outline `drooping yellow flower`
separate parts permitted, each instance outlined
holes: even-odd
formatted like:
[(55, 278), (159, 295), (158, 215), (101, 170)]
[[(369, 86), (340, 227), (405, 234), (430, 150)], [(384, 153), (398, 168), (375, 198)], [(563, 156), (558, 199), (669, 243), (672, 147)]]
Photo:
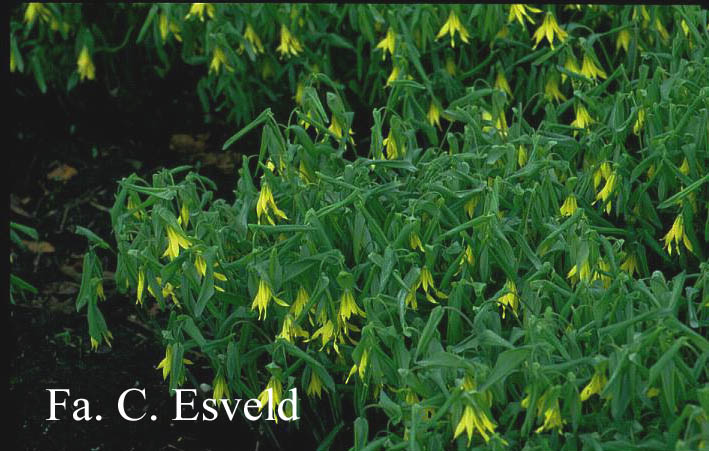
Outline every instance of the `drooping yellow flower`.
[(585, 54), (582, 63), (581, 74), (595, 81), (599, 77), (603, 79), (608, 78), (605, 72), (597, 66), (595, 64), (592, 58)]
[(309, 300), (309, 294), (303, 286), (300, 286), (296, 296), (296, 298), (291, 307), (290, 313), (297, 317), (302, 311), (305, 307)]
[(491, 435), (495, 433), (496, 424), (492, 423), (485, 411), (476, 406), (475, 407), (469, 404), (467, 404), (464, 409), (463, 414), (454, 432), (454, 440), (465, 431), (468, 438), (468, 445), (470, 445), (474, 431), (477, 431), (487, 443)]
[(680, 243), (681, 241), (690, 252), (693, 252), (693, 247), (686, 234), (684, 228), (684, 219), (682, 214), (680, 213), (676, 218), (671, 228), (663, 238), (665, 242), (664, 246), (670, 255), (672, 255), (672, 242), (674, 241), (676, 250), (679, 255), (680, 252)]
[(212, 399), (216, 400), (219, 403), (221, 399), (225, 399), (225, 397), (231, 401), (230, 397), (231, 398), (229, 390), (228, 385), (223, 375), (220, 372), (215, 378), (213, 382), (213, 390)]
[[(583, 105), (579, 104), (576, 109), (576, 117), (574, 121), (570, 125), (573, 127), (584, 129), (588, 128), (588, 126), (594, 122), (594, 121), (586, 109)], [(578, 132), (574, 132), (575, 134)]]
[(259, 312), (258, 320), (262, 320), (266, 318), (267, 308), (272, 297), (277, 304), (286, 307), (289, 305), (274, 295), (270, 285), (262, 279), (259, 282), (259, 287), (252, 303), (251, 310), (258, 308)]
[(165, 251), (162, 255), (162, 257), (169, 257), (171, 261), (178, 257), (179, 253), (179, 248), (187, 249), (191, 246), (191, 242), (185, 237), (181, 230), (179, 231), (169, 225), (166, 226), (166, 230), (168, 241), (168, 245)]
[(578, 209), (576, 196), (573, 193), (567, 196), (564, 202), (560, 208), (560, 212), (562, 216), (572, 216), (576, 211)]
[(322, 345), (320, 349), (321, 350), (325, 347), (328, 342), (334, 338), (334, 342), (333, 346), (336, 351), (339, 355), (339, 351), (337, 345), (337, 339), (338, 333), (332, 320), (328, 320), (324, 321), (321, 321), (321, 327), (319, 328), (313, 333), (308, 341), (312, 341), (320, 337)]
[(414, 251), (417, 247), (418, 248), (423, 252), (425, 252), (422, 243), (418, 235), (415, 231), (411, 233), (409, 237), (410, 246)]
[(523, 166), (527, 163), (528, 159), (528, 154), (525, 146), (521, 145), (518, 147), (517, 156), (517, 162), (519, 167)]
[[(343, 137), (343, 133), (342, 126), (334, 114), (332, 116), (330, 125), (328, 129), (338, 140)], [(349, 131), (349, 141), (354, 145), (354, 141), (352, 137), (354, 134), (353, 130), (350, 127)]]
[(472, 218), (474, 214), (475, 209), (478, 203), (479, 199), (477, 196), (473, 196), (464, 204), (464, 208), (469, 217)]
[(576, 263), (567, 274), (567, 278), (571, 281), (572, 285), (574, 285), (580, 280), (588, 283), (591, 279), (591, 269), (588, 260), (586, 260), (582, 263), (580, 272), (579, 273)]
[(185, 19), (190, 19), (191, 17), (198, 16), (200, 21), (204, 21), (204, 14), (206, 10), (208, 17), (213, 19), (215, 14), (215, 10), (214, 5), (207, 3), (193, 3), (188, 13), (185, 17)]
[(652, 398), (657, 396), (660, 394), (660, 390), (659, 389), (655, 387), (652, 387), (647, 390), (646, 395), (648, 398)]
[(311, 375), (309, 384), (306, 392), (308, 396), (312, 397), (316, 396), (321, 399), (321, 394), (323, 386), (321, 379), (317, 375), (316, 371), (311, 371)]
[(638, 271), (638, 266), (637, 257), (633, 254), (629, 254), (626, 258), (621, 264), (619, 268), (627, 273), (633, 278), (634, 273)]
[(609, 288), (612, 280), (609, 274), (610, 272), (610, 266), (605, 260), (601, 258), (598, 262), (598, 266), (596, 270), (594, 270), (594, 274), (592, 280), (600, 280), (605, 288)]
[(365, 373), (368, 362), (368, 357), (369, 349), (365, 348), (360, 358), (359, 362), (355, 363), (352, 367), (346, 379), (345, 383), (347, 383), (352, 375), (356, 373), (360, 376), (360, 380), (364, 380)]
[(244, 37), (252, 46), (256, 53), (264, 54), (264, 48), (259, 36), (256, 33), (250, 23), (247, 23), (244, 33)]
[[(158, 364), (156, 369), (158, 370), (162, 369), (164, 381), (171, 372), (173, 355), (172, 345), (168, 344), (165, 352), (165, 356)], [(183, 358), (183, 364), (192, 364), (193, 362), (188, 359)]]
[(670, 40), (670, 36), (668, 32), (661, 22), (659, 18), (660, 17), (656, 17), (655, 24), (655, 28), (658, 32), (660, 35), (662, 40), (666, 43)]
[(385, 60), (387, 52), (391, 55), (393, 55), (395, 47), (396, 38), (393, 30), (390, 26), (387, 31), (386, 36), (377, 44), (376, 49), (382, 49), (382, 60)]
[(517, 316), (519, 305), (519, 296), (514, 282), (508, 279), (505, 284), (506, 294), (500, 297), (498, 301), (502, 307), (502, 318), (504, 319), (506, 315), (507, 308), (511, 309), (513, 313)]
[(213, 56), (210, 64), (209, 73), (213, 72), (218, 75), (221, 66), (223, 65), (228, 72), (234, 72), (234, 68), (228, 64), (228, 59), (226, 55), (220, 47), (215, 47), (213, 52)]
[(524, 4), (511, 4), (508, 16), (508, 23), (512, 22), (516, 19), (524, 29), (525, 27), (525, 19), (530, 23), (534, 25), (536, 23), (528, 13), (529, 12), (535, 13), (539, 13), (543, 12), (540, 9), (534, 8)]
[(188, 226), (190, 215), (189, 209), (186, 203), (182, 203), (180, 210), (180, 214), (178, 218), (178, 224), (182, 226), (184, 228)]
[(144, 272), (141, 268), (138, 272), (138, 278), (137, 291), (136, 298), (137, 296), (136, 304), (138, 304), (142, 305), (143, 303), (142, 299), (145, 283), (145, 276)]
[(366, 313), (361, 309), (359, 307), (356, 302), (352, 293), (351, 289), (345, 289), (342, 294), (340, 299), (339, 316), (340, 320), (344, 322), (350, 318), (352, 314), (358, 315), (366, 318)]
[(680, 173), (681, 173), (686, 176), (689, 174), (690, 169), (688, 161), (686, 157), (685, 157), (680, 167), (678, 168)]
[[(504, 112), (500, 112), (499, 116), (497, 118), (494, 123), (495, 129), (500, 132), (501, 136), (506, 136), (508, 128)], [(483, 110), (482, 115), (482, 120), (491, 122), (493, 121), (492, 114), (485, 110)], [(483, 132), (488, 133), (494, 128), (486, 125), (482, 127)]]
[(616, 40), (616, 54), (622, 47), (627, 54), (629, 46), (631, 39), (631, 35), (628, 29), (622, 29), (618, 34)]
[(452, 77), (456, 75), (456, 65), (453, 56), (449, 55), (446, 59), (445, 68), (447, 73)]
[(635, 122), (634, 123), (633, 128), (633, 132), (635, 135), (639, 135), (640, 131), (642, 128), (644, 124), (645, 118), (645, 109), (641, 107), (638, 111), (638, 115)]
[(90, 80), (95, 80), (95, 67), (93, 63), (90, 55), (87, 46), (84, 46), (81, 51), (77, 60), (78, 72), (80, 76), (80, 80), (82, 81), (87, 78)]
[(305, 86), (303, 82), (301, 81), (300, 80), (297, 84), (296, 89), (296, 93), (294, 97), (294, 99), (298, 105), (302, 105), (303, 103), (303, 99)]
[(503, 91), (511, 98), (513, 97), (511, 89), (505, 76), (503, 71), (498, 71), (496, 77), (495, 84), (494, 82), (494, 87)]
[(435, 126), (440, 130), (441, 126), (440, 121), (441, 111), (436, 102), (432, 100), (430, 104), (429, 109), (427, 113), (427, 118), (430, 125)]
[(387, 79), (385, 86), (391, 86), (392, 82), (399, 79), (399, 68), (398, 66), (394, 66), (392, 70), (392, 71)]
[(42, 21), (47, 22), (53, 18), (52, 12), (47, 8), (45, 4), (41, 3), (28, 3), (25, 11), (24, 20), (26, 24), (32, 25), (38, 16)]
[(394, 135), (390, 133), (383, 141), (383, 145), (385, 146), (387, 159), (395, 159), (400, 157), (404, 157), (406, 150), (404, 145), (399, 146), (399, 145), (394, 137)]
[(294, 36), (293, 36), (285, 25), (281, 25), (280, 41), (280, 45), (275, 49), (281, 54), (281, 58), (285, 56), (296, 56), (300, 53), (304, 51), (301, 42)]
[(543, 22), (535, 32), (533, 36), (536, 42), (533, 46), (534, 50), (545, 36), (552, 50), (554, 49), (554, 39), (555, 35), (562, 43), (567, 38), (567, 34), (558, 24), (552, 12), (548, 12), (545, 17)]
[(607, 179), (605, 184), (603, 188), (599, 191), (593, 204), (601, 200), (606, 206), (605, 210), (608, 215), (612, 208), (611, 201), (607, 201), (613, 193), (617, 184), (617, 175), (614, 170)]
[(179, 34), (181, 30), (179, 25), (175, 22), (171, 21), (165, 13), (161, 13), (158, 24), (159, 31), (163, 42), (165, 42), (170, 32), (172, 32), (175, 37), (175, 39), (181, 42), (181, 38), (180, 34)]
[(258, 411), (260, 412), (268, 405), (269, 393), (269, 389), (271, 392), (273, 404), (273, 411), (268, 414), (273, 416), (276, 422), (278, 421), (277, 408), (281, 400), (282, 396), (282, 385), (281, 381), (272, 376), (269, 380), (265, 389), (259, 394), (258, 398), (261, 404), (261, 405)]
[(451, 42), (451, 47), (455, 47), (454, 35), (457, 30), (463, 43), (468, 43), (469, 34), (465, 27), (463, 26), (458, 17), (452, 9), (447, 20), (441, 28), (435, 39), (436, 41), (447, 34), (451, 35), (450, 36)]
[(544, 412), (544, 422), (539, 428), (535, 430), (536, 433), (540, 433), (546, 430), (551, 430), (555, 428), (561, 433), (565, 421), (561, 418), (561, 414), (559, 406), (558, 398), (553, 401), (550, 407), (546, 408)]
[(554, 100), (558, 102), (562, 101), (566, 101), (567, 99), (559, 89), (558, 80), (557, 76), (552, 75), (548, 77), (545, 86), (545, 98), (550, 101)]
[(289, 314), (284, 318), (281, 331), (277, 337), (282, 338), (287, 341), (293, 342), (295, 338), (300, 337), (305, 338), (305, 339), (309, 338), (309, 333), (304, 329), (295, 323), (292, 315)]
[[(564, 68), (570, 72), (580, 74), (580, 69), (578, 66), (577, 60), (575, 58), (572, 54), (569, 54), (566, 59), (564, 64)], [(567, 75), (562, 73), (561, 76), (562, 83), (564, 83), (568, 77)]]
[(264, 181), (262, 184), (261, 189), (256, 208), (258, 224), (261, 224), (261, 217), (265, 216), (268, 221), (271, 225), (276, 225), (270, 213), (271, 211), (276, 216), (287, 220), (288, 218), (284, 212), (277, 207), (273, 194), (268, 183)]

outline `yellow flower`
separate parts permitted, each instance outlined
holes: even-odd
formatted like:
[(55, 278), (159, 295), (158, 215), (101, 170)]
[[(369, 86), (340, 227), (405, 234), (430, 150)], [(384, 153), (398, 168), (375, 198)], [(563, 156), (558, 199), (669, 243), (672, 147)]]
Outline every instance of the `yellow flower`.
[(672, 254), (672, 242), (674, 241), (678, 255), (680, 252), (680, 242), (683, 242), (685, 247), (691, 252), (693, 252), (693, 248), (685, 232), (683, 215), (680, 213), (676, 218), (670, 230), (663, 238), (665, 242), (664, 246), (670, 255)]
[(500, 303), (503, 309), (502, 314), (502, 318), (504, 319), (506, 315), (507, 308), (510, 308), (516, 317), (518, 312), (519, 304), (519, 296), (514, 282), (508, 279), (505, 285), (505, 289), (507, 290), (507, 293), (500, 297), (498, 302)]
[(266, 319), (266, 313), (269, 301), (273, 298), (276, 303), (282, 306), (289, 307), (286, 303), (274, 295), (270, 286), (267, 282), (261, 279), (259, 282), (259, 287), (252, 303), (251, 310), (258, 308), (259, 312), (258, 320)]
[[(574, 56), (573, 55), (569, 55), (565, 61), (564, 66), (564, 68), (570, 72), (575, 73), (580, 73), (580, 69)], [(566, 82), (567, 76), (567, 75), (562, 73), (561, 75), (562, 83)]]
[(28, 3), (25, 12), (24, 19), (25, 23), (32, 25), (37, 17), (40, 17), (44, 22), (48, 22), (53, 16), (51, 11), (42, 3)]
[(447, 20), (441, 28), (435, 39), (437, 40), (449, 33), (451, 40), (451, 47), (455, 47), (454, 35), (457, 30), (463, 43), (468, 43), (469, 34), (465, 27), (462, 24), (457, 16), (452, 9)]
[(244, 38), (251, 44), (254, 49), (256, 53), (264, 53), (264, 48), (262, 43), (259, 37), (254, 30), (250, 23), (247, 23), (244, 33)]
[(628, 29), (622, 29), (618, 34), (616, 40), (616, 52), (618, 52), (622, 47), (627, 54), (628, 51), (631, 38), (631, 35)]
[(183, 227), (187, 227), (189, 220), (190, 214), (189, 209), (185, 203), (182, 203), (180, 211), (180, 215), (178, 218), (178, 224), (182, 226)]
[(159, 19), (159, 29), (162, 40), (166, 41), (170, 31), (174, 34), (176, 40), (181, 41), (181, 37), (179, 34), (181, 30), (179, 25), (172, 21), (170, 21), (167, 15), (161, 12)]
[(377, 44), (376, 49), (383, 49), (382, 56), (382, 60), (385, 60), (387, 52), (391, 55), (393, 55), (395, 47), (395, 40), (396, 40), (394, 31), (390, 26), (385, 37)]
[(311, 371), (311, 375), (309, 384), (306, 392), (308, 396), (313, 397), (315, 395), (319, 398), (321, 398), (321, 393), (323, 386), (321, 379), (317, 375), (315, 371)]
[(550, 101), (555, 100), (558, 102), (562, 101), (566, 101), (567, 99), (560, 90), (558, 84), (558, 78), (555, 76), (548, 76), (545, 86), (545, 98)]
[(290, 315), (286, 315), (285, 319), (283, 320), (282, 329), (277, 337), (282, 338), (287, 341), (292, 342), (294, 338), (301, 337), (305, 338), (305, 339), (309, 338), (309, 334), (306, 330), (294, 323), (293, 317)]
[(605, 213), (609, 214), (611, 210), (612, 205), (610, 201), (606, 202), (614, 191), (617, 184), (617, 176), (614, 170), (607, 179), (605, 184), (603, 188), (599, 191), (593, 204), (594, 204), (600, 200), (606, 205)]
[(508, 16), (508, 23), (512, 22), (516, 19), (522, 27), (525, 27), (525, 19), (532, 24), (535, 24), (535, 22), (528, 13), (528, 11), (534, 13), (541, 13), (542, 11), (524, 4), (511, 4)]
[(441, 111), (436, 102), (432, 100), (430, 104), (429, 109), (427, 113), (427, 118), (430, 125), (435, 126), (440, 130), (441, 128), (440, 119)]
[(90, 55), (87, 46), (84, 46), (80, 53), (77, 61), (78, 71), (80, 75), (80, 80), (87, 78), (91, 80), (95, 79), (95, 67), (93, 63)]
[(603, 79), (607, 78), (606, 74), (603, 70), (596, 66), (593, 60), (585, 53), (582, 64), (581, 74), (595, 81), (599, 77)]
[(638, 111), (638, 115), (636, 120), (633, 126), (633, 134), (638, 135), (644, 124), (645, 118), (645, 109), (641, 107)]
[(464, 208), (470, 218), (472, 218), (474, 214), (475, 209), (478, 203), (478, 198), (479, 197), (476, 196), (472, 197), (465, 203)]
[(214, 72), (218, 74), (221, 66), (223, 65), (228, 71), (232, 72), (235, 70), (228, 63), (228, 59), (227, 57), (220, 47), (215, 47), (212, 60), (211, 60), (209, 72)]
[(268, 404), (268, 394), (269, 388), (272, 392), (273, 408), (273, 412), (268, 415), (272, 414), (276, 422), (278, 421), (278, 416), (276, 412), (277, 407), (281, 400), (282, 394), (282, 384), (279, 380), (272, 376), (267, 384), (266, 388), (259, 394), (258, 398), (261, 404), (259, 412)]
[(445, 68), (447, 73), (452, 77), (456, 75), (456, 67), (455, 62), (453, 57), (449, 55), (446, 59)]
[(222, 374), (218, 374), (215, 378), (213, 382), (213, 394), (212, 398), (218, 402), (226, 397), (230, 402), (230, 394), (227, 382), (226, 381)]
[[(167, 345), (165, 353), (165, 357), (159, 363), (156, 369), (161, 370), (162, 368), (163, 376), (164, 381), (171, 372), (173, 355), (172, 345)], [(183, 364), (192, 364), (193, 362), (188, 359), (183, 358)]]
[[(583, 105), (578, 105), (576, 109), (576, 117), (574, 121), (570, 125), (573, 127), (584, 129), (594, 122), (590, 115)], [(576, 132), (573, 133), (576, 134)]]
[(535, 32), (533, 36), (536, 42), (533, 46), (534, 50), (545, 36), (553, 51), (554, 48), (553, 42), (555, 34), (562, 43), (567, 37), (567, 33), (559, 27), (554, 16), (550, 11), (546, 15), (542, 24)]
[(528, 159), (528, 154), (525, 146), (521, 145), (518, 148), (517, 156), (517, 160), (519, 167), (523, 166), (527, 163)]
[(399, 77), (399, 70), (398, 66), (394, 66), (391, 73), (388, 78), (386, 83), (385, 86), (390, 86), (392, 82), (398, 79)]
[(409, 237), (410, 241), (410, 246), (414, 251), (417, 247), (418, 248), (423, 252), (425, 252), (421, 241), (420, 238), (416, 232), (412, 232)]
[(605, 374), (605, 370), (597, 367), (590, 381), (582, 391), (580, 398), (582, 402), (587, 400), (594, 394), (600, 394), (607, 382), (607, 378)]
[[(507, 124), (505, 114), (501, 111), (495, 123), (495, 128), (499, 131), (502, 136), (507, 136)], [(482, 116), (483, 121), (487, 121), (492, 122), (492, 115), (487, 111), (483, 109)], [(483, 132), (488, 133), (494, 128), (490, 126), (483, 126), (482, 128)]]
[(558, 399), (555, 399), (551, 406), (547, 408), (544, 412), (544, 420), (543, 424), (539, 428), (534, 431), (539, 434), (545, 430), (550, 430), (558, 427), (559, 432), (561, 433), (563, 426), (565, 422), (561, 417)]
[(588, 283), (591, 279), (591, 269), (589, 264), (587, 260), (582, 263), (580, 272), (579, 273), (576, 263), (567, 274), (567, 278), (571, 280), (573, 286), (580, 280)]
[(499, 71), (498, 70), (495, 82), (494, 87), (501, 90), (505, 92), (511, 97), (513, 97), (511, 89), (505, 76), (503, 72)]
[(390, 133), (388, 137), (383, 140), (383, 143), (386, 147), (386, 153), (387, 159), (395, 159), (404, 156), (406, 151), (404, 146), (399, 146), (393, 135)]
[[(314, 332), (311, 337), (308, 341), (312, 341), (319, 337), (321, 338), (322, 345), (320, 350), (322, 350), (328, 342), (334, 338), (337, 338), (338, 334), (332, 321), (328, 319), (327, 321), (321, 322), (321, 327)], [(338, 353), (339, 353), (336, 342), (336, 340), (333, 346)]]
[(296, 298), (290, 309), (290, 313), (297, 317), (302, 311), (308, 302), (309, 300), (309, 295), (303, 286), (300, 286), (296, 296)]
[(576, 211), (578, 207), (577, 204), (577, 200), (574, 194), (569, 194), (560, 208), (560, 212), (562, 216), (572, 216)]
[(340, 299), (339, 318), (344, 322), (350, 318), (352, 314), (358, 315), (366, 318), (366, 313), (362, 310), (358, 306), (350, 289), (345, 289), (342, 294)]
[(181, 247), (185, 249), (189, 248), (191, 245), (190, 241), (183, 235), (182, 231), (176, 231), (173, 227), (168, 225), (166, 229), (168, 241), (168, 245), (162, 257), (169, 257), (171, 261), (178, 257), (179, 253), (179, 248)]
[(668, 32), (661, 22), (658, 16), (655, 21), (655, 27), (659, 34), (660, 34), (661, 38), (666, 44), (670, 37), (670, 36)]
[(141, 268), (138, 273), (137, 297), (136, 305), (137, 304), (138, 304), (142, 305), (143, 303), (142, 299), (145, 283), (145, 277), (144, 272)]
[(360, 358), (359, 362), (354, 364), (351, 369), (346, 379), (345, 383), (347, 383), (352, 375), (356, 372), (359, 376), (361, 380), (364, 380), (364, 377), (368, 361), (368, 350), (369, 349), (365, 348)]
[(655, 387), (652, 387), (647, 390), (646, 395), (649, 398), (655, 397), (659, 395), (660, 391), (659, 389)]
[(466, 432), (469, 446), (474, 432), (476, 429), (487, 443), (491, 435), (495, 433), (496, 425), (491, 422), (485, 411), (476, 406), (468, 405), (465, 406), (464, 411), (454, 433), (454, 440), (464, 431)]
[(301, 81), (297, 83), (296, 89), (296, 93), (294, 99), (298, 105), (302, 105), (303, 101), (304, 89), (305, 88), (304, 83)]
[(194, 16), (199, 16), (200, 21), (204, 21), (204, 14), (205, 9), (209, 18), (214, 18), (215, 12), (214, 5), (207, 3), (193, 3), (188, 13), (185, 17), (185, 19), (189, 19)]
[(256, 208), (258, 223), (261, 224), (261, 217), (265, 216), (268, 221), (271, 225), (275, 225), (274, 219), (271, 216), (269, 210), (273, 212), (276, 216), (287, 220), (288, 218), (284, 212), (278, 208), (269, 185), (264, 181), (262, 185)]
[(688, 161), (686, 157), (685, 157), (680, 167), (679, 166), (679, 171), (685, 176), (689, 174), (690, 169)]
[[(343, 137), (343, 133), (342, 126), (337, 119), (337, 118), (333, 113), (330, 125), (328, 129), (338, 140)], [(354, 141), (352, 137), (354, 134), (353, 130), (350, 128), (348, 132), (350, 136), (349, 141), (354, 145)]]
[(281, 53), (281, 57), (286, 56), (296, 56), (303, 51), (302, 45), (298, 39), (293, 36), (285, 25), (281, 26), (280, 40), (280, 44), (276, 50)]
[(637, 257), (633, 254), (629, 254), (624, 261), (620, 266), (621, 270), (626, 272), (633, 278), (634, 273), (638, 271), (638, 266)]

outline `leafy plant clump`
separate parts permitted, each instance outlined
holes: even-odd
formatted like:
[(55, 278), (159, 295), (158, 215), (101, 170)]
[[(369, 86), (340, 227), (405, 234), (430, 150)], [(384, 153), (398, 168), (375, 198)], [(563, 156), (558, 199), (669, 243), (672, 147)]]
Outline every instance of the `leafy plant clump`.
[[(325, 448), (338, 439), (359, 449), (619, 449), (688, 450), (709, 448), (709, 265), (705, 257), (709, 235), (709, 118), (706, 13), (693, 8), (593, 7), (539, 9), (521, 5), (433, 7), (421, 4), (390, 20), (382, 41), (370, 50), (392, 57), (394, 75), (376, 93), (367, 137), (359, 128), (343, 86), (319, 70), (305, 77), (290, 119), (280, 124), (268, 108), (223, 145), (239, 146), (245, 133), (262, 132), (258, 155), (244, 156), (232, 202), (213, 198), (214, 182), (183, 167), (161, 171), (148, 181), (132, 175), (121, 180), (111, 216), (116, 242), (116, 286), (145, 308), (156, 303), (165, 314), (160, 329), (166, 357), (158, 365), (172, 390), (189, 382), (190, 363), (199, 359), (213, 369), (213, 397), (260, 397), (270, 388), (277, 399), (296, 387), (303, 401), (301, 422)], [(77, 307), (87, 309), (92, 344), (110, 343), (111, 335), (100, 311), (103, 273), (97, 251), (111, 245), (83, 228), (90, 242)], [(477, 42), (506, 49), (494, 54), (500, 65), (469, 60), (465, 47)], [(292, 37), (280, 43), (291, 54), (300, 52)], [(451, 72), (442, 63), (446, 54), (455, 55)], [(423, 16), (439, 26), (415, 28)], [(295, 425), (264, 423), (263, 428), (291, 428)]]

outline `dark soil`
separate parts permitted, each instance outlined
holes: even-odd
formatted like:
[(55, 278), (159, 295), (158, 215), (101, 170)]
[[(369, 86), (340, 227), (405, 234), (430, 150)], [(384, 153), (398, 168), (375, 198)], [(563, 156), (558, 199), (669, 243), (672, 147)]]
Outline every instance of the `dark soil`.
[[(38, 254), (10, 243), (11, 272), (37, 287), (38, 294), (15, 295), (16, 305), (10, 305), (10, 402), (12, 439), (10, 449), (43, 450), (141, 450), (272, 449), (273, 443), (265, 439), (262, 422), (249, 423), (238, 417), (231, 423), (221, 417), (213, 423), (172, 421), (175, 408), (157, 365), (164, 355), (164, 349), (149, 323), (160, 320), (134, 307), (134, 300), (117, 293), (110, 279), (116, 263), (104, 255), (106, 301), (101, 307), (114, 338), (113, 345), (91, 353), (85, 312), (77, 313), (74, 308), (86, 239), (74, 233), (74, 226), (86, 226), (113, 245), (108, 209), (112, 206), (118, 180), (134, 172), (147, 179), (160, 167), (173, 167), (183, 164), (202, 166), (200, 172), (216, 181), (220, 190), (214, 195), (231, 201), (242, 156), (220, 150), (225, 139), (236, 131), (217, 118), (207, 127), (193, 88), (199, 75), (191, 67), (173, 69), (176, 79), (147, 78), (123, 93), (120, 89), (112, 95), (103, 85), (80, 84), (69, 99), (51, 92), (42, 96), (30, 78), (13, 77), (8, 111), (12, 111), (10, 153), (16, 157), (11, 164), (10, 220), (38, 229), (39, 242), (48, 242), (54, 251)], [(116, 404), (121, 392), (134, 387), (146, 389), (147, 402), (127, 403), (129, 414), (136, 416), (148, 411), (145, 421), (129, 422), (119, 417)], [(58, 421), (49, 421), (49, 388), (70, 389), (69, 410), (57, 409)], [(79, 397), (90, 401), (90, 415), (102, 415), (102, 421), (81, 422), (71, 420), (71, 402)], [(310, 437), (309, 431), (281, 433), (281, 424), (275, 434), (284, 449), (296, 447), (302, 436)], [(62, 163), (75, 168), (78, 174), (65, 181), (51, 180), (46, 175)], [(191, 370), (197, 383), (212, 383), (198, 361)], [(130, 98), (129, 91), (150, 93), (143, 99)], [(153, 412), (158, 418), (153, 422), (147, 419)], [(315, 449), (312, 442), (304, 448)], [(197, 380), (203, 372), (206, 380)]]

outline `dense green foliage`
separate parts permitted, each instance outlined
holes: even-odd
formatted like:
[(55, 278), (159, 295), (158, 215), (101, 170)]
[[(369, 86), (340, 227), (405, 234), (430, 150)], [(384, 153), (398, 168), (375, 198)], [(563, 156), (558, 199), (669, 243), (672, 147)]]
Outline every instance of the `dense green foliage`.
[[(116, 285), (144, 305), (156, 303), (169, 314), (161, 329), (167, 356), (159, 365), (171, 388), (183, 385), (197, 351), (214, 370), (214, 397), (256, 397), (267, 387), (282, 394), (295, 386), (303, 399), (301, 422), (324, 444), (354, 442), (354, 449), (526, 449), (682, 450), (709, 449), (709, 264), (706, 257), (709, 240), (709, 69), (707, 13), (695, 7), (566, 7), (386, 5), (160, 5), (114, 7), (143, 18), (136, 42), (153, 50), (166, 69), (171, 57), (210, 67), (197, 89), (206, 106), (215, 101), (248, 125), (223, 146), (240, 146), (244, 134), (261, 132), (259, 154), (243, 158), (233, 201), (213, 198), (214, 183), (184, 167), (158, 172), (150, 181), (132, 175), (121, 180), (111, 215), (117, 246)], [(42, 68), (44, 40), (72, 41), (79, 68), (67, 78), (95, 78), (92, 56), (98, 30), (81, 20), (81, 6), (49, 6), (50, 16), (37, 11), (33, 25), (10, 24), (15, 68), (25, 53)], [(87, 308), (93, 346), (112, 339), (99, 308), (103, 289), (98, 249), (111, 246), (83, 228), (92, 246), (86, 256), (77, 309)], [(293, 115), (282, 125), (268, 109), (254, 118), (254, 111), (294, 95)], [(359, 129), (350, 99), (357, 98), (371, 110), (371, 131)], [(351, 67), (340, 67), (333, 54), (354, 53)], [(50, 31), (57, 17), (66, 17), (67, 30)], [(356, 412), (354, 425), (343, 420), (345, 408)], [(264, 425), (275, 434), (290, 424)], [(67, 75), (58, 64), (52, 80)], [(388, 419), (385, 425), (372, 419), (379, 413)]]

